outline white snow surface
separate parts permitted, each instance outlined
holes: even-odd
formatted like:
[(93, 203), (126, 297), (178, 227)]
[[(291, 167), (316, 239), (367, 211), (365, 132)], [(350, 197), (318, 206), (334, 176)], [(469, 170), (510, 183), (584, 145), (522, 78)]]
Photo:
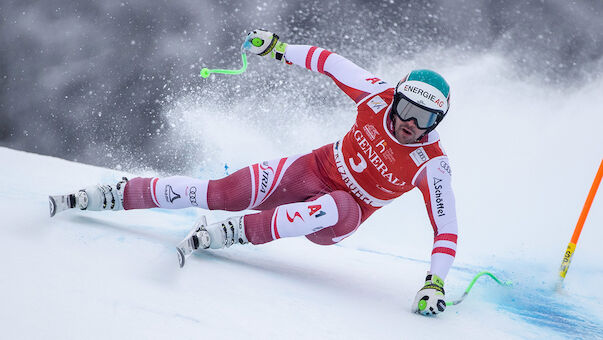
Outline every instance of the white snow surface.
[[(204, 211), (200, 209), (105, 212), (67, 211), (49, 219), (47, 195), (72, 192), (93, 183), (115, 183), (121, 176), (158, 175), (150, 172), (125, 173), (54, 158), (0, 148), (0, 270), (0, 331), (4, 339), (312, 339), (477, 339), (603, 339), (603, 249), (603, 190), (595, 197), (562, 292), (554, 291), (559, 266), (603, 153), (602, 108), (592, 100), (603, 92), (602, 78), (565, 91), (541, 88), (538, 83), (512, 78), (504, 61), (494, 56), (484, 56), (460, 65), (442, 67), (454, 90), (450, 114), (438, 130), (451, 160), (459, 223), (459, 241), (456, 261), (446, 280), (447, 300), (459, 298), (475, 274), (484, 269), (514, 283), (511, 288), (502, 287), (482, 276), (464, 302), (433, 318), (410, 314), (410, 305), (428, 267), (433, 235), (420, 193), (414, 190), (373, 215), (354, 235), (335, 246), (318, 246), (303, 238), (283, 239), (260, 246), (247, 245), (197, 253), (179, 270), (174, 246), (187, 234), (197, 217), (205, 213), (211, 223), (233, 213)], [(219, 178), (225, 162), (234, 170), (258, 161), (306, 151), (339, 138), (353, 123), (353, 105), (336, 107), (327, 122), (313, 120), (292, 122), (275, 129), (268, 118), (259, 122), (245, 119), (244, 103), (234, 109), (235, 119), (216, 103), (196, 104), (186, 98), (165, 113), (179, 129), (174, 142), (201, 142), (205, 161), (195, 177)], [(391, 65), (375, 71), (393, 76), (415, 65)], [(301, 83), (316, 75), (299, 73)], [(278, 99), (262, 105), (278, 105)]]

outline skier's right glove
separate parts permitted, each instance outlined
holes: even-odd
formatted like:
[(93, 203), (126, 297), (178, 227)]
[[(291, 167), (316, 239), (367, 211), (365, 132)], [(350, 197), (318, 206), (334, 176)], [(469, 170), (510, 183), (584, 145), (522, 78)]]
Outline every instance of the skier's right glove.
[(256, 29), (248, 34), (243, 44), (243, 49), (250, 52), (261, 56), (270, 55), (270, 57), (279, 61), (285, 61), (284, 55), (286, 50), (287, 44), (279, 41), (278, 35), (264, 30)]
[(434, 315), (443, 312), (446, 307), (444, 287), (444, 280), (434, 274), (428, 273), (423, 288), (417, 293), (411, 309), (413, 312), (425, 315)]

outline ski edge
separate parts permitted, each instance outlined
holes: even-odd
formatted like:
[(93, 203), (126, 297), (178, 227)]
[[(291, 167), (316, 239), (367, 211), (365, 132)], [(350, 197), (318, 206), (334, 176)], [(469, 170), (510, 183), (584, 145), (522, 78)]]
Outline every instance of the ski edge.
[(57, 207), (55, 199), (51, 196), (49, 196), (50, 213), (50, 217), (54, 217), (56, 213), (56, 209)]
[(185, 264), (186, 260), (186, 259), (185, 255), (183, 251), (180, 247), (176, 247), (176, 248), (178, 255), (179, 264), (180, 268), (183, 268)]

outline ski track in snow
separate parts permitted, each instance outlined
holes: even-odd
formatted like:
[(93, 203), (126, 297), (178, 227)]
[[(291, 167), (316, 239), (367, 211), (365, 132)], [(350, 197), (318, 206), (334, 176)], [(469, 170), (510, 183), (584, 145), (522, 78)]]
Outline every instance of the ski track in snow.
[[(498, 284), (485, 276), (479, 279), (479, 285), (487, 285), (498, 293), (484, 299), (490, 302), (496, 304), (498, 309), (518, 316), (530, 324), (564, 334), (568, 337), (575, 337), (579, 333), (583, 339), (591, 339), (603, 336), (602, 321), (599, 315), (593, 315), (591, 310), (580, 311), (580, 305), (574, 306), (571, 300), (553, 290), (554, 282), (543, 283), (541, 287), (526, 286), (516, 283), (515, 287), (521, 289), (521, 294), (517, 294), (513, 289), (495, 289)], [(493, 267), (482, 268), (468, 265), (456, 266), (451, 270), (464, 273), (465, 281), (470, 281), (476, 273), (485, 270), (494, 273), (500, 277), (513, 278), (513, 273), (507, 273), (499, 268)], [(402, 260), (428, 264), (430, 261), (418, 259), (367, 249), (358, 248), (358, 251), (387, 256)]]

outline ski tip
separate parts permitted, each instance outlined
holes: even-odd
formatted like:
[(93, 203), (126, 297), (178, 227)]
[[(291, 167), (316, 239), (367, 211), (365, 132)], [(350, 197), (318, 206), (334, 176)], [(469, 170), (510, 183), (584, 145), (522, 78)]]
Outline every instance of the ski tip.
[(50, 217), (53, 217), (56, 213), (56, 202), (52, 196), (49, 196), (49, 201)]
[(176, 249), (178, 253), (178, 257), (180, 269), (181, 268), (184, 266), (185, 262), (185, 257), (183, 251), (179, 248), (177, 247)]

